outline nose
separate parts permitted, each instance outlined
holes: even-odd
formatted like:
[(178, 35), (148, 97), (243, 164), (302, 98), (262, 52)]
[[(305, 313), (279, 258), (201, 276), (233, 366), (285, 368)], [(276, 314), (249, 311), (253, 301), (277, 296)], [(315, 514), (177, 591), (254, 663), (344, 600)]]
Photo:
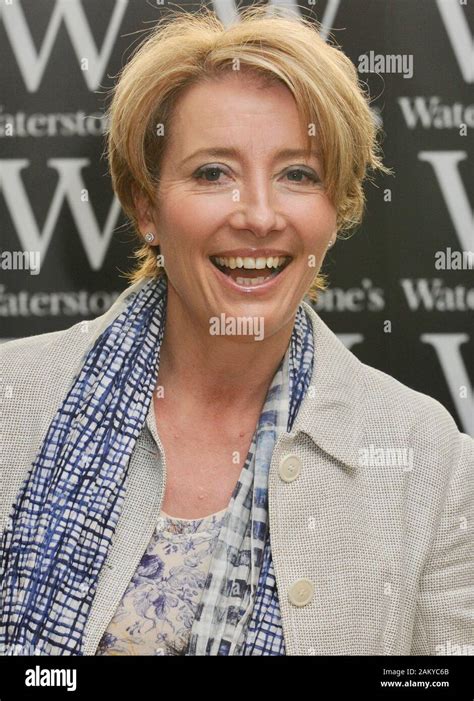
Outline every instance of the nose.
[(244, 229), (251, 231), (256, 237), (265, 237), (271, 232), (280, 230), (284, 228), (284, 220), (282, 215), (277, 210), (275, 206), (275, 194), (272, 189), (271, 184), (261, 178), (258, 182), (254, 181), (243, 187), (239, 188), (237, 194), (236, 205), (232, 212), (231, 219), (231, 225), (235, 230)]

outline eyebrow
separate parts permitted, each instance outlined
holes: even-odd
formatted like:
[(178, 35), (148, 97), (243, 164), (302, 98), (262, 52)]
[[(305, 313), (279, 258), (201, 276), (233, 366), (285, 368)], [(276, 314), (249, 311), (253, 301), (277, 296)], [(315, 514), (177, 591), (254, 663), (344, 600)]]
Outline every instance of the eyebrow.
[[(238, 157), (239, 153), (238, 149), (227, 147), (215, 147), (213, 148), (206, 148), (200, 149), (184, 159), (181, 163), (183, 165), (195, 157), (206, 155), (214, 157)], [(307, 149), (284, 149), (279, 151), (275, 158), (275, 161), (296, 157), (305, 156), (303, 157), (312, 156), (318, 158), (320, 155), (320, 151), (316, 149), (312, 149), (309, 154)]]

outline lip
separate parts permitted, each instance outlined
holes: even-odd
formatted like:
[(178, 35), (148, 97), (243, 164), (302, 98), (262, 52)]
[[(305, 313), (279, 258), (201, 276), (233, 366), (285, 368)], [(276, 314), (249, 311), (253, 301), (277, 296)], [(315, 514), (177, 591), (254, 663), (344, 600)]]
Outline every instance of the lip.
[(228, 258), (233, 257), (255, 257), (253, 258), (264, 257), (266, 258), (271, 257), (292, 257), (289, 252), (278, 249), (261, 249), (243, 248), (241, 249), (237, 249), (224, 251), (210, 254), (209, 257), (224, 257)]
[(219, 280), (230, 290), (248, 295), (257, 296), (262, 296), (276, 287), (287, 274), (287, 269), (291, 267), (293, 261), (291, 260), (277, 276), (273, 277), (266, 282), (255, 286), (243, 286), (239, 285), (229, 276), (222, 272), (209, 260), (209, 264)]

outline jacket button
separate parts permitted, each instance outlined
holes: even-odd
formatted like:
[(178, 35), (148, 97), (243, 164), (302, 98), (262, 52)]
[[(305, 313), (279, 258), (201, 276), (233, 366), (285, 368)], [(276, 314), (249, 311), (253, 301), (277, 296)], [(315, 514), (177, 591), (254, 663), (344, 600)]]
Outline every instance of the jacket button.
[(299, 475), (301, 470), (301, 461), (299, 457), (295, 455), (287, 455), (281, 460), (279, 468), (279, 475), (282, 480), (286, 482), (291, 482), (296, 479)]
[(314, 585), (309, 579), (301, 579), (292, 584), (288, 593), (290, 602), (294, 605), (301, 607), (307, 605), (312, 600), (314, 593)]

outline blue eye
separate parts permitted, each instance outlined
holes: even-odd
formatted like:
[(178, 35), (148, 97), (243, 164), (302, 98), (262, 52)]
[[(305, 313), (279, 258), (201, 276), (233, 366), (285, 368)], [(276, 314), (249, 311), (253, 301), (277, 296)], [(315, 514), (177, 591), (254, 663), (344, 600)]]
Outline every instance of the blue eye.
[[(194, 173), (193, 177), (198, 180), (204, 179), (208, 182), (218, 182), (220, 173), (226, 173), (223, 169), (217, 166), (205, 166), (200, 168)], [(212, 176), (209, 180), (206, 176), (210, 174), (217, 174), (217, 178), (212, 178)]]
[[(315, 183), (320, 182), (319, 178), (311, 171), (307, 171), (300, 168), (296, 168), (291, 170), (287, 171), (286, 175), (300, 174), (307, 178), (310, 182)], [(303, 181), (300, 180), (292, 180), (291, 182), (299, 183)]]
[[(218, 183), (221, 174), (226, 174), (225, 170), (219, 166), (209, 165), (211, 166), (204, 166), (198, 169), (193, 175), (194, 179), (210, 183)], [(294, 175), (301, 176), (311, 183), (315, 184), (320, 182), (320, 180), (316, 174), (312, 171), (301, 168), (294, 168), (286, 172), (285, 176), (290, 176)], [(304, 184), (304, 180), (297, 178), (289, 181), (298, 184)]]

